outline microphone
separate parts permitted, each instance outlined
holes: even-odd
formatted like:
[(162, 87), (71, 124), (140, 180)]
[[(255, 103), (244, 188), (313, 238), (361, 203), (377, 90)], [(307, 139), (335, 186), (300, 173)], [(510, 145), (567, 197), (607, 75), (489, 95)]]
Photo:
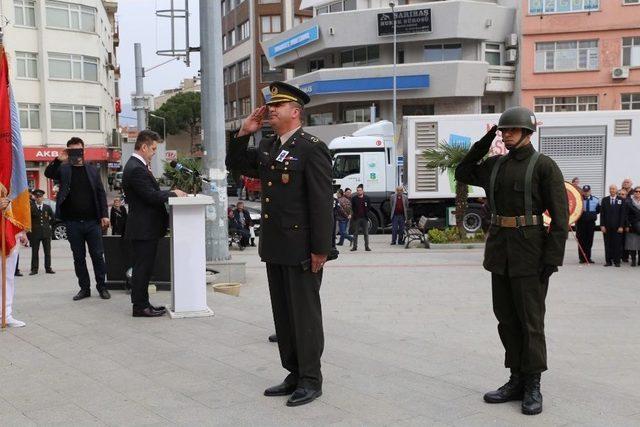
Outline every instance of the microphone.
[(170, 166), (178, 171), (186, 173), (196, 177), (198, 177), (207, 182), (209, 182), (209, 178), (204, 177), (203, 178), (197, 170), (195, 171), (188, 168), (174, 160), (170, 162)]

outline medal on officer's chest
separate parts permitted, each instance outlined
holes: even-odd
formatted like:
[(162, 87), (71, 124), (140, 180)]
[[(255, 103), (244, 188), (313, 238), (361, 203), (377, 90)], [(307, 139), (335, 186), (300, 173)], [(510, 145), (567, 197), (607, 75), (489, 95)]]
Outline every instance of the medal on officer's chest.
[(288, 173), (283, 173), (281, 176), (281, 182), (284, 184), (288, 184), (289, 182), (290, 177)]

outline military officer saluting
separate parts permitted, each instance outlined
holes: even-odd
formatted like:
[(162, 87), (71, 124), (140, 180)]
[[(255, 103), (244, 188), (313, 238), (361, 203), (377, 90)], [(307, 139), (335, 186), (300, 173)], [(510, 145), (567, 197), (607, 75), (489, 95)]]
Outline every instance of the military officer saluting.
[[(542, 412), (542, 396), (540, 392), (540, 376), (547, 368), (546, 346), (544, 331), (545, 301), (550, 276), (562, 264), (568, 230), (568, 204), (562, 174), (555, 162), (533, 148), (530, 139), (537, 126), (535, 115), (527, 108), (515, 107), (507, 110), (501, 115), (498, 126), (493, 126), (481, 140), (475, 143), (456, 170), (456, 179), (464, 183), (484, 187), (491, 208), (491, 222), (485, 249), (484, 267), (492, 273), (493, 309), (498, 321), (498, 331), (505, 350), (505, 366), (511, 370), (510, 380), (497, 390), (484, 394), (484, 400), (490, 404), (522, 399), (522, 413), (530, 415)], [(497, 128), (501, 130), (503, 143), (510, 150), (507, 155), (490, 157), (484, 160), (496, 135)], [(549, 231), (544, 227), (542, 215), (547, 209), (552, 220)]]
[[(330, 155), (327, 145), (302, 129), (303, 107), (310, 100), (308, 95), (296, 87), (280, 82), (270, 84), (271, 97), (265, 106), (256, 109), (245, 121), (229, 145), (226, 166), (236, 173), (261, 179), (262, 193), (262, 213), (259, 244), (259, 255), (266, 264), (272, 307), (282, 366), (290, 372), (282, 383), (264, 390), (266, 396), (289, 396), (287, 406), (297, 406), (311, 402), (322, 394), (322, 379), (320, 361), (324, 345), (320, 295), (323, 266), (331, 249), (332, 217), (332, 204), (333, 198)], [(263, 138), (256, 149), (247, 149), (250, 136), (261, 128), (267, 112), (269, 124), (275, 131), (275, 136)]]
[(52, 208), (44, 203), (44, 191), (36, 188), (33, 193), (35, 200), (31, 200), (31, 219), (32, 229), (28, 236), (32, 250), (31, 268), (30, 275), (34, 275), (38, 274), (39, 266), (39, 248), (41, 242), (43, 247), (45, 260), (45, 271), (49, 274), (55, 274), (51, 267), (51, 251), (52, 229), (52, 224), (54, 220), (54, 214)]

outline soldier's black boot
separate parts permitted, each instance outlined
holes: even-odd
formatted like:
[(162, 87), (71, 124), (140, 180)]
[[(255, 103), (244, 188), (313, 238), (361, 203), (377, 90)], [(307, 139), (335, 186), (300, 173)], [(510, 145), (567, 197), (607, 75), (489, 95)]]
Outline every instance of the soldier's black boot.
[(508, 382), (496, 390), (487, 393), (483, 396), (486, 403), (502, 403), (515, 400), (521, 400), (523, 397), (523, 379), (521, 374), (512, 370), (510, 378)]
[(535, 374), (526, 374), (524, 377), (524, 395), (521, 408), (524, 415), (533, 415), (540, 414), (542, 411), (543, 398), (540, 391), (540, 383), (541, 373)]

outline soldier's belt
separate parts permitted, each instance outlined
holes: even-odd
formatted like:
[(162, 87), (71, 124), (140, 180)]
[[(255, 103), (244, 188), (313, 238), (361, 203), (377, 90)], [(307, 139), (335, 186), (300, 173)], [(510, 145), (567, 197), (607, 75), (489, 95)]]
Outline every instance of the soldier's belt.
[(543, 220), (541, 215), (524, 216), (519, 216), (511, 217), (496, 215), (492, 215), (491, 220), (491, 224), (501, 227), (510, 228), (516, 228), (526, 226), (534, 226), (543, 224)]

